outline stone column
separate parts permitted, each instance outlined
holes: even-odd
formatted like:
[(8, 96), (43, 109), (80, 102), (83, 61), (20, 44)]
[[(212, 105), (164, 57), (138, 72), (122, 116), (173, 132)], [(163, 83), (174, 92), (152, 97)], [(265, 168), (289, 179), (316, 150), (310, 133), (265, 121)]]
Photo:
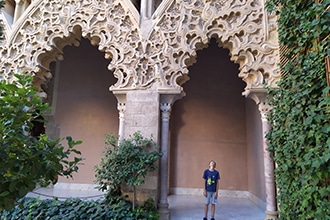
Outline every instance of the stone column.
[(170, 219), (169, 217), (169, 213), (168, 206), (169, 206), (167, 198), (168, 188), (168, 152), (169, 128), (169, 124), (171, 109), (171, 103), (162, 103), (160, 104), (161, 116), (161, 149), (162, 155), (160, 163), (160, 198), (158, 208), (159, 206), (160, 219), (162, 220), (166, 220)]
[(168, 180), (169, 172), (168, 166), (169, 160), (168, 156), (169, 150), (169, 125), (172, 105), (177, 99), (181, 97), (179, 90), (177, 94), (162, 94), (161, 97), (160, 107), (161, 113), (161, 149), (162, 155), (160, 163), (160, 197), (158, 207), (158, 211), (160, 215), (160, 220), (170, 220), (170, 215), (168, 207), (169, 206), (167, 197), (168, 195), (168, 186), (169, 178)]
[(268, 104), (266, 102), (262, 102), (257, 105), (261, 114), (262, 125), (263, 139), (264, 162), (265, 187), (266, 191), (266, 209), (265, 214), (266, 212), (265, 220), (272, 219), (277, 219), (277, 211), (276, 196), (276, 192), (274, 176), (274, 162), (271, 157), (268, 148), (268, 142), (265, 136), (269, 132), (270, 128), (270, 124), (269, 124), (267, 119), (267, 115), (266, 115), (270, 108)]
[(274, 162), (268, 149), (268, 140), (266, 139), (266, 135), (271, 128), (267, 118), (267, 113), (269, 112), (270, 108), (269, 104), (266, 101), (267, 92), (262, 89), (261, 90), (251, 91), (248, 95), (248, 97), (254, 100), (258, 106), (261, 116), (262, 125), (263, 139), (264, 163), (265, 186), (266, 194), (266, 203), (265, 220), (276, 219), (278, 214), (277, 210), (276, 195), (276, 191), (274, 175)]

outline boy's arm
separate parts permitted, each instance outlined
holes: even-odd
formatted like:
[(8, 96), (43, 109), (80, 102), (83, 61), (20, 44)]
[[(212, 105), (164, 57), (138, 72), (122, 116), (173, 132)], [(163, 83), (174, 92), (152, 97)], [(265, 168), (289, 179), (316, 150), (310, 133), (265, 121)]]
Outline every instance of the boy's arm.
[(218, 196), (219, 182), (219, 178), (216, 182), (216, 189), (215, 198), (216, 200)]
[(206, 195), (205, 182), (206, 181), (203, 177), (203, 184), (204, 182), (203, 187), (203, 196), (206, 197)]
[(206, 187), (205, 189), (206, 181), (205, 183), (206, 179), (206, 173), (205, 175), (206, 170), (205, 172), (204, 170), (202, 178), (203, 180), (203, 184), (204, 182), (203, 187), (203, 196), (206, 197)]

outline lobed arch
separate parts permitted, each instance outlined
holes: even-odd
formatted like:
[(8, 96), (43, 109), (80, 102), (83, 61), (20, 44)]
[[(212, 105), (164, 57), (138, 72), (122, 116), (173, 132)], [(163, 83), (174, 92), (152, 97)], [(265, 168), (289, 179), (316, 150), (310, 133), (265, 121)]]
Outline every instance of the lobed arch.
[(28, 9), (11, 28), (7, 28), (5, 38), (0, 44), (1, 59), (1, 72), (0, 77), (5, 80), (12, 78), (13, 74), (18, 72), (33, 75), (35, 76), (35, 83), (41, 90), (42, 84), (46, 84), (48, 79), (52, 77), (49, 67), (50, 63), (54, 61), (63, 59), (63, 49), (65, 46), (72, 45), (78, 46), (82, 37), (89, 39), (92, 45), (98, 45), (98, 49), (105, 53), (105, 57), (112, 60), (108, 68), (115, 66), (120, 69), (120, 65), (125, 65), (123, 61), (124, 54), (127, 54), (127, 50), (135, 50), (124, 42), (131, 41), (135, 43), (138, 36), (138, 23), (136, 18), (138, 14), (136, 10), (130, 10), (135, 7), (130, 0), (122, 1), (118, 0), (101, 2), (95, 1), (91, 2), (71, 1), (46, 1), (40, 0), (32, 2)]
[(197, 51), (206, 47), (211, 38), (216, 38), (220, 47), (229, 48), (231, 61), (239, 64), (239, 76), (247, 84), (243, 94), (247, 95), (251, 89), (258, 89), (267, 86), (275, 86), (280, 77), (277, 66), (278, 60), (278, 47), (275, 16), (268, 14), (264, 7), (264, 0), (166, 0), (162, 1), (150, 19), (145, 21), (140, 19), (138, 11), (131, 0), (82, 1), (66, 0), (65, 2), (58, 0), (38, 1), (32, 2), (27, 11), (17, 22), (10, 34), (0, 45), (2, 73), (2, 79), (10, 78), (12, 73), (23, 72), (35, 75), (35, 84), (40, 87), (52, 77), (48, 65), (53, 61), (63, 59), (63, 48), (68, 45), (78, 46), (81, 37), (89, 39), (93, 45), (98, 45), (98, 49), (105, 53), (105, 57), (110, 60), (108, 68), (113, 72), (114, 76), (118, 81), (109, 89), (113, 91), (156, 88), (160, 91), (166, 90), (176, 93), (183, 91), (181, 86), (189, 79), (188, 67), (194, 63)]
[(264, 89), (265, 86), (276, 87), (276, 83), (280, 77), (277, 65), (279, 61), (279, 48), (278, 44), (276, 18), (274, 14), (270, 14), (266, 12), (263, 0), (236, 0), (232, 1), (224, 0), (218, 1), (178, 0), (172, 2), (167, 9), (161, 16), (150, 37), (151, 40), (156, 39), (163, 39), (158, 45), (163, 45), (162, 49), (169, 59), (165, 62), (158, 64), (163, 71), (160, 75), (163, 77), (162, 86), (178, 89), (189, 79), (189, 74), (188, 67), (195, 63), (197, 51), (206, 48), (211, 38), (216, 38), (219, 46), (230, 50), (230, 59), (239, 65), (239, 77), (247, 84), (243, 95), (248, 95), (252, 89)]

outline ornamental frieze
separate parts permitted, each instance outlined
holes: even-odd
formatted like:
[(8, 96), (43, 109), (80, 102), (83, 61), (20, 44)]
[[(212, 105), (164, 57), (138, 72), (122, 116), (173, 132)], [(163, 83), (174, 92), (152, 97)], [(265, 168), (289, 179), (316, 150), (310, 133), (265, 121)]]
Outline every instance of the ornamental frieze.
[(196, 60), (197, 51), (206, 47), (211, 38), (216, 38), (219, 46), (229, 49), (231, 61), (239, 64), (239, 75), (246, 84), (246, 93), (249, 89), (262, 88), (266, 85), (274, 86), (279, 79), (278, 66), (278, 46), (277, 41), (276, 18), (265, 11), (263, 0), (162, 0), (157, 6), (150, 17), (142, 17), (138, 10), (130, 0), (86, 1), (70, 0), (34, 0), (27, 8), (20, 18), (11, 26), (5, 25), (6, 31), (5, 39), (0, 43), (1, 61), (1, 79), (8, 79), (15, 73), (22, 72), (35, 75), (36, 85), (40, 86), (52, 77), (49, 68), (51, 62), (63, 59), (63, 47), (70, 45), (78, 46), (82, 37), (90, 40), (93, 45), (98, 45), (98, 49), (104, 53), (109, 62), (109, 68), (117, 79), (116, 83), (110, 87), (112, 91), (139, 89), (151, 89), (181, 91), (183, 83), (189, 79), (188, 67), (192, 65)]

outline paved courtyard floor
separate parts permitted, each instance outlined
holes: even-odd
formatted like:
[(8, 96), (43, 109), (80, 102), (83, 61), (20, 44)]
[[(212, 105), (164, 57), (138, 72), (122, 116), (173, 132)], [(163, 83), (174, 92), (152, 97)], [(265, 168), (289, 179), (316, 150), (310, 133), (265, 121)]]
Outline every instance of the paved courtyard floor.
[[(265, 212), (251, 201), (248, 199), (219, 197), (218, 202), (216, 206), (216, 210), (215, 219), (218, 220), (263, 220), (265, 216)], [(170, 213), (171, 213), (171, 220), (202, 220), (204, 216), (204, 200), (206, 199), (202, 196), (176, 195), (172, 195), (168, 197)], [(210, 212), (210, 206), (209, 208), (209, 214)]]
[[(216, 206), (216, 211), (215, 220), (263, 220), (265, 216), (265, 212), (254, 203), (248, 199), (242, 198), (235, 198), (219, 197), (218, 202)], [(202, 220), (204, 216), (204, 196), (188, 195), (170, 195), (168, 198), (170, 214), (171, 220)], [(93, 191), (66, 189), (41, 188), (36, 190), (32, 193), (29, 193), (28, 196), (39, 197), (42, 199), (48, 199), (54, 196), (58, 197), (60, 199), (65, 199), (69, 197), (78, 197), (82, 199), (98, 199), (102, 198), (102, 194), (97, 191)]]

